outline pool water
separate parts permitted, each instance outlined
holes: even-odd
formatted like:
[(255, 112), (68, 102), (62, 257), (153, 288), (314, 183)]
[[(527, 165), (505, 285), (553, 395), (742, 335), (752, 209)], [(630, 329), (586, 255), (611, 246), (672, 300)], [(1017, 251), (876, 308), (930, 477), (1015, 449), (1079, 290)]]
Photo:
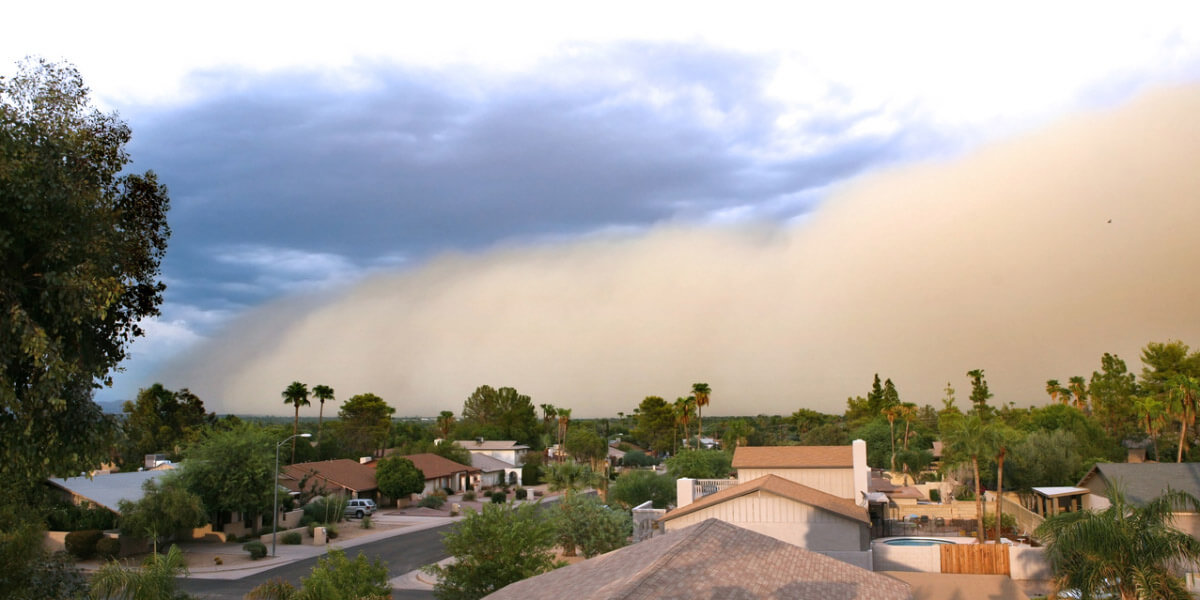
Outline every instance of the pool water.
[(955, 544), (953, 541), (930, 538), (896, 538), (885, 540), (884, 543), (891, 546), (927, 546)]

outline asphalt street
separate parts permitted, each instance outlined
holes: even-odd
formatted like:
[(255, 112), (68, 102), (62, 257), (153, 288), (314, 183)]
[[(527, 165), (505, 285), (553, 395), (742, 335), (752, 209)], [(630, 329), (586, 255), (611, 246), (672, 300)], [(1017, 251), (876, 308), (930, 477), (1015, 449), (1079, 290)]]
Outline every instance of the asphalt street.
[[(452, 524), (390, 537), (378, 541), (347, 548), (347, 555), (352, 558), (361, 552), (371, 559), (379, 558), (386, 562), (389, 570), (389, 578), (400, 576), (423, 566), (437, 562), (447, 557), (443, 547), (441, 533), (447, 530)], [(181, 578), (179, 587), (183, 591), (201, 598), (216, 600), (241, 600), (246, 593), (261, 583), (274, 578), (281, 578), (299, 587), (301, 577), (306, 576), (312, 571), (319, 557), (312, 557), (238, 579), (213, 579)], [(394, 590), (393, 599), (433, 599), (432, 593), (424, 590)]]

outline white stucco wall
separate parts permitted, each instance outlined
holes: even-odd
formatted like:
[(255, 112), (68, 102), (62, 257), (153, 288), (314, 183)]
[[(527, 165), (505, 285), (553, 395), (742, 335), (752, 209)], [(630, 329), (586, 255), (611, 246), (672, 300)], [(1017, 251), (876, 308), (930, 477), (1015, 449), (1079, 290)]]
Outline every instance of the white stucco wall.
[(789, 469), (777, 468), (743, 468), (738, 470), (738, 482), (743, 483), (770, 474), (822, 491), (841, 498), (855, 499), (854, 471), (852, 467), (840, 468)]
[(868, 525), (819, 509), (769, 493), (760, 491), (723, 502), (665, 522), (666, 529), (670, 531), (681, 529), (709, 518), (715, 518), (810, 550), (821, 551), (862, 551), (867, 549), (865, 542)]

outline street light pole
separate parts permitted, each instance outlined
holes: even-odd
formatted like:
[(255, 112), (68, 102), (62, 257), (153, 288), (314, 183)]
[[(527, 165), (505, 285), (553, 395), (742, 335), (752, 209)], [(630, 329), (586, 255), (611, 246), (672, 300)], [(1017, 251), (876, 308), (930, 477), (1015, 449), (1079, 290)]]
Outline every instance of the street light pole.
[(279, 450), (282, 445), (296, 437), (308, 438), (312, 437), (310, 433), (304, 433), (291, 436), (276, 444), (275, 463), (273, 487), (274, 491), (272, 525), (272, 549), (271, 553), (272, 557), (276, 556), (277, 521), (279, 504), (278, 503), (278, 490), (279, 486), (278, 482), (279, 464)]

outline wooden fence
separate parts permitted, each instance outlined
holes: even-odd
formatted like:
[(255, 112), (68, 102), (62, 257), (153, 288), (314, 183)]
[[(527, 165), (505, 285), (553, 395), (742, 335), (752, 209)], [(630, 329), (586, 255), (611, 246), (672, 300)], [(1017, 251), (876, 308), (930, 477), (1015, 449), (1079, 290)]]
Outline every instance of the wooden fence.
[(1009, 553), (1009, 546), (1005, 544), (950, 544), (940, 546), (941, 572), (956, 574), (1010, 574)]

